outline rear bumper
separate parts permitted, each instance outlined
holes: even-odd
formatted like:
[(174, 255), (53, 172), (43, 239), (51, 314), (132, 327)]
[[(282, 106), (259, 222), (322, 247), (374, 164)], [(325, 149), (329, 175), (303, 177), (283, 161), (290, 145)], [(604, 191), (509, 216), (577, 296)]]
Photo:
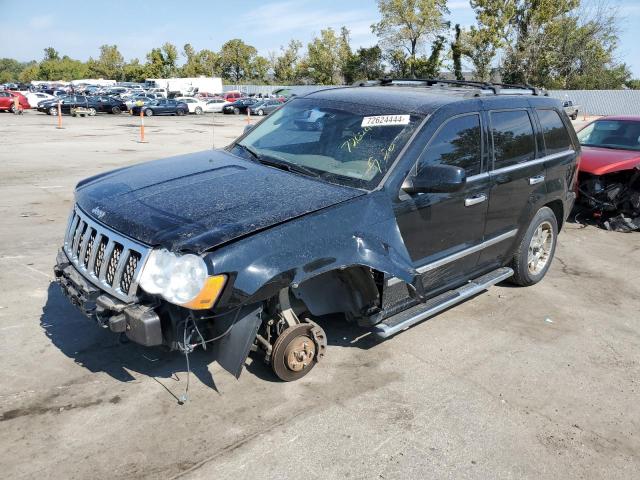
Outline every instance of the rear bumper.
[(123, 333), (132, 341), (145, 346), (156, 346), (164, 343), (160, 318), (153, 306), (136, 303), (125, 303), (105, 293), (84, 278), (69, 261), (64, 251), (60, 250), (57, 256), (54, 271), (55, 276), (64, 294), (84, 315), (93, 320), (99, 325), (110, 330), (115, 333)]

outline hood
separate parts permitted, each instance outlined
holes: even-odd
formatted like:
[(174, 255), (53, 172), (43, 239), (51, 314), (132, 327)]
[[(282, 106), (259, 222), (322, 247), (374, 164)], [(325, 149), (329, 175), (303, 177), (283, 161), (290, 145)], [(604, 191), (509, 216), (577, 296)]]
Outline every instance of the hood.
[(139, 164), (87, 179), (79, 183), (76, 189), (76, 202), (84, 212), (120, 233), (150, 245), (161, 245), (172, 250), (201, 252), (245, 235), (356, 197), (364, 194), (362, 190), (334, 185), (239, 158), (223, 150), (208, 151)]
[(640, 151), (621, 150), (615, 149), (583, 146), (579, 168), (580, 171), (590, 173), (596, 175), (602, 175), (619, 171), (632, 169), (640, 164)]

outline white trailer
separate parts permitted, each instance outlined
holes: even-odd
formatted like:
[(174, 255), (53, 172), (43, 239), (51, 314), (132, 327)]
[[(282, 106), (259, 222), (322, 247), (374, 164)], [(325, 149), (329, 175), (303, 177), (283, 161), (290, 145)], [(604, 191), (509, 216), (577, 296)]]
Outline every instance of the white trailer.
[(193, 95), (195, 92), (222, 93), (223, 89), (222, 79), (218, 77), (202, 77), (177, 78), (157, 79), (146, 79), (145, 84), (150, 88), (156, 88), (165, 89), (169, 92), (173, 92), (183, 96)]

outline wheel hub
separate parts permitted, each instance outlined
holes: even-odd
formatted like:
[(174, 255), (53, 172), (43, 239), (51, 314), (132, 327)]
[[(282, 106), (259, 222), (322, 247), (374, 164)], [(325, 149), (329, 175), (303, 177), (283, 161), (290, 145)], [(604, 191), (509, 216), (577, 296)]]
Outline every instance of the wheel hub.
[(528, 251), (528, 269), (531, 274), (538, 275), (546, 266), (549, 260), (553, 246), (553, 228), (549, 222), (542, 222), (537, 228), (531, 239)]
[(309, 366), (315, 355), (315, 345), (312, 339), (304, 335), (300, 335), (291, 341), (285, 350), (285, 363), (287, 367), (294, 372), (298, 372)]

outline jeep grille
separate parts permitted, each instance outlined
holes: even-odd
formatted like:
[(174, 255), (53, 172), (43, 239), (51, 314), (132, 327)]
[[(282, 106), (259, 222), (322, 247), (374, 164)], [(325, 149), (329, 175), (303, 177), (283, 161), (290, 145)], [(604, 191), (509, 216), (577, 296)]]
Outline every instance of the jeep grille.
[(113, 231), (105, 227), (87, 215), (76, 206), (72, 212), (65, 238), (64, 250), (69, 260), (81, 274), (101, 289), (119, 299), (128, 302), (134, 299), (137, 291), (138, 281), (144, 262), (152, 249)]

